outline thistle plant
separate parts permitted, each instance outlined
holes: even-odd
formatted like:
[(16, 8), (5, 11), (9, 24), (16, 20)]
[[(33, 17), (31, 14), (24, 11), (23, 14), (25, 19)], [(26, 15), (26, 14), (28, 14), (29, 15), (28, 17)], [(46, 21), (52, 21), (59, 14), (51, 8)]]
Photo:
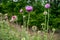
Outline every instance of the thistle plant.
[[(49, 11), (44, 11), (44, 13), (43, 13), (45, 17), (45, 23), (40, 24), (42, 25), (43, 33), (42, 40), (48, 40), (48, 35), (49, 23), (49, 12), (50, 4), (48, 2), (45, 6), (45, 8)], [(47, 26), (47, 30), (46, 28)], [(47, 32), (46, 33), (46, 31), (47, 31)]]
[(23, 19), (23, 24), (21, 32), (21, 40), (30, 40), (30, 34), (28, 33), (28, 29), (30, 18), (30, 13), (33, 9), (33, 7), (31, 6), (26, 6), (25, 8), (28, 13), (28, 17), (27, 24), (27, 31), (25, 30), (26, 24), (25, 17), (26, 19), (26, 17), (23, 12), (23, 9), (20, 9), (20, 13), (22, 13)]
[[(49, 22), (50, 16), (49, 15), (50, 13), (49, 12), (50, 4), (48, 2), (45, 6), (45, 8), (48, 10), (43, 12), (45, 13), (43, 13), (45, 16), (45, 27), (47, 27), (46, 31), (48, 32), (44, 32), (44, 37), (43, 35), (44, 39), (45, 40), (49, 40), (48, 35), (49, 26)], [(52, 31), (54, 32), (50, 34), (50, 40), (53, 40), (53, 35), (55, 31)], [(53, 30), (55, 30), (54, 28)]]
[(37, 26), (32, 26), (32, 29), (34, 33), (36, 32), (37, 28)]
[(17, 25), (15, 25), (16, 28), (18, 24), (17, 21), (18, 19), (16, 15), (13, 15), (11, 18), (10, 22), (13, 24), (16, 24), (14, 23), (15, 21)]
[(21, 27), (21, 31), (20, 36), (21, 34), (21, 40), (27, 40), (28, 39), (27, 36), (28, 38), (28, 33), (25, 28), (26, 27), (26, 23), (25, 19), (26, 17), (23, 12), (23, 9), (20, 9), (20, 13), (22, 14), (23, 20), (23, 25)]
[[(45, 6), (45, 8), (49, 11), (47, 13), (48, 17), (47, 24), (47, 32), (49, 28), (49, 12), (50, 4), (48, 2)], [(46, 17), (46, 16), (45, 15), (45, 17)]]
[(53, 37), (56, 30), (55, 28), (52, 28), (52, 33), (50, 35), (50, 40), (54, 40), (54, 38)]
[(43, 11), (45, 12), (43, 13), (45, 17), (45, 28), (47, 24), (46, 25), (47, 19), (47, 11)]
[(26, 21), (25, 20), (26, 16), (24, 14), (23, 9), (20, 9), (20, 13), (22, 14), (23, 20), (23, 28), (27, 27), (26, 26)]
[(46, 24), (42, 23), (41, 24), (43, 31), (44, 29), (44, 25)]
[(27, 31), (28, 29), (30, 18), (30, 13), (33, 9), (33, 7), (31, 6), (26, 6), (25, 8), (28, 13), (28, 17), (27, 24)]

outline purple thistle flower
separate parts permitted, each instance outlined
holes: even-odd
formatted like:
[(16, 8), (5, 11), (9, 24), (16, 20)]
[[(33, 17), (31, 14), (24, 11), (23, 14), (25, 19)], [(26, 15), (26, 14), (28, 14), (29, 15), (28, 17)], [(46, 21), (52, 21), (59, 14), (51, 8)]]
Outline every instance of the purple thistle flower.
[(31, 6), (27, 6), (25, 7), (26, 11), (31, 12), (33, 9), (33, 7)]
[(45, 8), (50, 8), (50, 4), (48, 2), (45, 6)]

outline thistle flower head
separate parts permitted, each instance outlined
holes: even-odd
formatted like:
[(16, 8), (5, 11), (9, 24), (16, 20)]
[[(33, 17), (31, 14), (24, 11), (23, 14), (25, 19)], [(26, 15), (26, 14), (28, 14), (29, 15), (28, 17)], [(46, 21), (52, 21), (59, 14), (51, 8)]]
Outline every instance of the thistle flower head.
[(54, 33), (56, 29), (54, 28), (52, 30)]
[(13, 15), (10, 21), (16, 21), (17, 20), (17, 16), (14, 15), (14, 17)]
[(31, 12), (33, 9), (33, 7), (31, 6), (27, 6), (25, 7), (26, 11)]
[(16, 19), (18, 17), (16, 16), (12, 16), (12, 19)]
[(45, 12), (42, 14), (47, 15), (47, 11), (43, 11)]
[(45, 3), (45, 8), (50, 8), (50, 4), (48, 2), (46, 5)]
[(32, 26), (32, 30), (35, 31), (37, 30), (37, 27), (36, 26)]
[(20, 13), (24, 12), (23, 11), (23, 9), (20, 9)]
[(23, 19), (24, 18), (27, 16), (23, 15)]

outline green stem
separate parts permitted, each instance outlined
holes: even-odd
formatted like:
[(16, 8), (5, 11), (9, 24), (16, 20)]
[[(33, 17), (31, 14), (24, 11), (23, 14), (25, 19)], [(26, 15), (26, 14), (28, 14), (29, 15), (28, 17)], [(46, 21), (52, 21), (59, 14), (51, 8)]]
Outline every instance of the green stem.
[(48, 11), (48, 16), (47, 27), (47, 31), (48, 33), (49, 25), (49, 8)]
[[(47, 32), (48, 34), (49, 26), (49, 8), (48, 10), (48, 14), (47, 25)], [(46, 37), (48, 38), (48, 36)], [(48, 40), (49, 39), (47, 39), (47, 40)]]
[(23, 19), (23, 27), (25, 27), (24, 21), (25, 23), (24, 13), (22, 13)]
[(30, 12), (28, 15), (27, 27), (27, 31), (28, 29), (29, 23), (30, 19), (29, 21), (30, 17)]
[[(23, 17), (23, 26), (26, 27), (26, 23), (25, 23), (25, 17)], [(24, 16), (24, 15), (23, 15)]]
[(45, 29), (46, 27), (46, 21), (47, 23), (46, 18), (46, 14), (45, 17)]
[(25, 30), (26, 24), (25, 17), (24, 13), (22, 13), (23, 19), (23, 30)]
[(24, 25), (24, 17), (23, 19), (24, 14), (22, 12), (22, 16), (23, 20), (22, 18), (23, 22), (23, 27)]

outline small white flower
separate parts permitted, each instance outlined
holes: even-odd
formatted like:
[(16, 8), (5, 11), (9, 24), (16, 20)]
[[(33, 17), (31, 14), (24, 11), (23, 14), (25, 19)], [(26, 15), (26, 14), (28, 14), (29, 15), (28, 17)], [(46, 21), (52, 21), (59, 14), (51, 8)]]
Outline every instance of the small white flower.
[(23, 18), (27, 17), (25, 16), (24, 14)]

